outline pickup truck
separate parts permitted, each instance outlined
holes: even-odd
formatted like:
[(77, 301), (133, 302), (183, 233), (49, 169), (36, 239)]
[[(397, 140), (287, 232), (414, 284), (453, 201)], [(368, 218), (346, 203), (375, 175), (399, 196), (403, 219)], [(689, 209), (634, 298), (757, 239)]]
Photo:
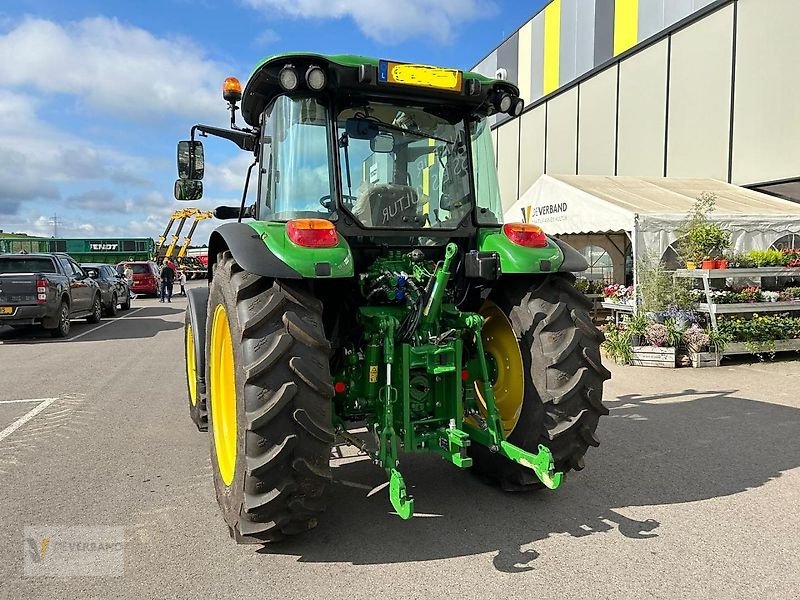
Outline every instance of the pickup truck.
[(50, 331), (54, 337), (66, 337), (70, 330), (70, 319), (85, 317), (90, 324), (99, 322), (102, 315), (101, 293), (98, 285), (71, 257), (63, 253), (44, 253), (40, 254), (0, 254), (0, 325), (15, 327), (39, 325)]

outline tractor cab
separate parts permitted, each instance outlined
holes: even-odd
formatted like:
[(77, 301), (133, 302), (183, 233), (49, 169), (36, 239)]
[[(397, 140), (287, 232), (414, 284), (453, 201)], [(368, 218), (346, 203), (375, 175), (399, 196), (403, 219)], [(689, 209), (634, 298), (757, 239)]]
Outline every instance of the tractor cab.
[[(524, 107), (515, 85), (456, 70), (357, 57), (300, 54), (269, 57), (256, 68), (241, 96), (241, 111), (248, 127), (237, 132), (255, 152), (259, 166), (257, 202), (252, 212), (259, 221), (288, 221), (294, 219), (320, 219), (330, 221), (344, 236), (394, 237), (401, 231), (423, 232), (426, 244), (445, 238), (473, 236), (480, 225), (499, 225), (503, 219), (488, 117), (498, 112), (519, 115)], [(217, 134), (213, 127), (197, 126), (201, 133)], [(229, 105), (235, 115), (236, 94)], [(400, 238), (407, 245), (409, 236)]]

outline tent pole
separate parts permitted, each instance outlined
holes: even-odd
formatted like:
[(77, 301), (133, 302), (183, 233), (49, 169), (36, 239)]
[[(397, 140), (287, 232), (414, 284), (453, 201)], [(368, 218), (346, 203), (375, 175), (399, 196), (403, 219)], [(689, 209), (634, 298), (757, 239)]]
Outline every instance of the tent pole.
[(637, 264), (638, 260), (638, 231), (639, 217), (638, 213), (634, 213), (633, 227), (631, 239), (631, 248), (632, 254), (633, 274), (634, 298), (633, 315), (638, 314), (640, 301), (638, 275), (638, 268)]

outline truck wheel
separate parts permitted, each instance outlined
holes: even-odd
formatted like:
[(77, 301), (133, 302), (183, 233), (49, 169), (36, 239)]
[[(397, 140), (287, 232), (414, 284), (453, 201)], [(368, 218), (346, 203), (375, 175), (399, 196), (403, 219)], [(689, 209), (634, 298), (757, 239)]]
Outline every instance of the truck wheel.
[(118, 305), (118, 298), (116, 293), (112, 293), (111, 303), (107, 306), (106, 311), (107, 316), (116, 316), (118, 311), (117, 307)]
[(56, 338), (64, 338), (69, 334), (71, 325), (69, 317), (70, 313), (69, 305), (66, 301), (62, 301), (57, 314), (58, 316), (58, 320), (55, 328), (51, 330), (51, 335)]
[(92, 309), (90, 315), (86, 319), (88, 323), (92, 324), (99, 323), (102, 317), (102, 304), (101, 299), (99, 293), (95, 298), (93, 302)]
[[(597, 446), (599, 442), (595, 434), (600, 416), (609, 414), (602, 402), (602, 384), (611, 374), (601, 363), (599, 350), (604, 336), (593, 324), (589, 314), (590, 303), (574, 286), (574, 276), (567, 274), (555, 274), (533, 284), (528, 280), (510, 280), (493, 289), (481, 311), (486, 319), (483, 332), (484, 349), (495, 372), (493, 388), (507, 438), (511, 443), (534, 452), (540, 443), (551, 449), (557, 471), (583, 470), (583, 457), (589, 446)], [(470, 447), (476, 473), (500, 484), (502, 488), (511, 491), (540, 488), (542, 484), (531, 470), (490, 452), (482, 446), (474, 445)]]
[(190, 416), (199, 431), (207, 431), (208, 427), (207, 396), (205, 386), (198, 378), (195, 332), (192, 327), (190, 315), (188, 309), (185, 314), (185, 357), (187, 386)]
[(206, 375), (213, 474), (217, 499), (232, 537), (239, 543), (271, 542), (316, 527), (319, 514), (325, 510), (324, 494), (331, 480), (329, 460), (333, 442), (332, 409), (333, 390), (329, 366), (329, 344), (322, 326), (322, 303), (298, 287), (243, 271), (228, 251), (219, 255), (209, 293), (206, 345)]

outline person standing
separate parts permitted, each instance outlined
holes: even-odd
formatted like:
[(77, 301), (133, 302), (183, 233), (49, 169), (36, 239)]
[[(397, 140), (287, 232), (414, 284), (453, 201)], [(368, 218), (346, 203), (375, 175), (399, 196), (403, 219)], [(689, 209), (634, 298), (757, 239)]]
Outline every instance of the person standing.
[(178, 279), (180, 287), (180, 295), (185, 297), (186, 295), (185, 286), (187, 279), (185, 271), (183, 269), (179, 269)]
[(132, 300), (136, 298), (136, 294), (134, 294), (132, 290), (134, 285), (133, 270), (130, 264), (126, 264), (123, 272), (123, 276), (126, 281), (128, 286), (129, 296)]
[(161, 287), (160, 302), (164, 302), (166, 296), (167, 302), (171, 303), (173, 288), (175, 277), (175, 271), (165, 259), (161, 271)]

